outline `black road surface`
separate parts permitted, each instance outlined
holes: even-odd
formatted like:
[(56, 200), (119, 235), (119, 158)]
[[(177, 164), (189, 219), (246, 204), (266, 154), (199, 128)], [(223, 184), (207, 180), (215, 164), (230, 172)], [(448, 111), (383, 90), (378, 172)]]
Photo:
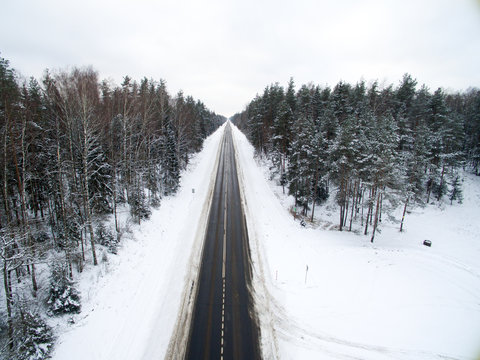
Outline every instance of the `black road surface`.
[(230, 125), (227, 124), (222, 142), (214, 192), (209, 215), (209, 219), (204, 246), (193, 318), (186, 355), (186, 359), (261, 359), (258, 341), (259, 331), (252, 314), (253, 308), (249, 288), (251, 284), (251, 269), (247, 231), (241, 201)]

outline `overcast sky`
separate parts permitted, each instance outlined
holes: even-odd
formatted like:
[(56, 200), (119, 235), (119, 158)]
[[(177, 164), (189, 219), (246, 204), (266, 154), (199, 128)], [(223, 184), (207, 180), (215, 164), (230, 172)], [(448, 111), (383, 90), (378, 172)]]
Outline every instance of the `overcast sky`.
[(228, 117), (242, 110), (249, 101), (267, 85), (277, 81), (284, 86), (292, 76), (298, 86), (309, 82), (333, 87), (340, 79), (354, 84), (360, 80), (398, 84), (403, 74), (407, 72), (433, 90), (440, 86), (452, 90), (463, 90), (471, 86), (480, 87), (480, 0), (233, 0), (84, 0), (80, 1), (54, 0), (2, 0), (0, 27), (0, 56), (10, 60), (10, 64), (24, 76), (40, 78), (45, 68), (55, 69), (76, 66), (92, 65), (99, 73), (101, 79), (110, 78), (118, 85), (126, 74), (138, 80), (145, 76), (154, 80), (165, 79), (172, 95), (180, 90), (201, 100), (213, 111)]

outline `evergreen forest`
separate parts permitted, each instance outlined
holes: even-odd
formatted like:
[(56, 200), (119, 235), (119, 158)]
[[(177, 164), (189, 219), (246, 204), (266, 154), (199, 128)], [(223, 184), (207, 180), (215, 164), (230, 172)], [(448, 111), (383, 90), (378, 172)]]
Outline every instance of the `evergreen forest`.
[[(75, 285), (75, 274), (82, 271), (86, 265), (97, 265), (100, 261), (98, 247), (115, 254), (127, 228), (118, 224), (118, 208), (128, 209), (132, 221), (138, 223), (149, 217), (152, 207), (159, 206), (163, 197), (173, 194), (179, 186), (181, 172), (187, 165), (191, 156), (202, 148), (203, 140), (227, 119), (207, 109), (204, 104), (180, 92), (175, 96), (169, 94), (164, 80), (155, 81), (144, 78), (138, 82), (125, 75), (121, 87), (99, 79), (98, 73), (90, 67), (44, 72), (42, 79), (22, 79), (5, 58), (0, 58), (0, 141), (1, 145), (0, 168), (1, 195), (0, 218), (0, 250), (5, 300), (0, 311), (0, 351), (7, 359), (42, 359), (48, 357), (53, 341), (52, 331), (43, 319), (44, 312), (51, 316), (80, 312), (80, 298)], [(37, 267), (49, 265), (49, 289), (41, 289), (38, 284)]]
[(248, 137), (254, 146), (257, 155), (269, 161), (272, 175), (295, 200), (295, 211), (306, 219), (314, 220), (315, 207), (325, 202), (330, 196), (334, 197), (338, 213), (338, 230), (352, 230), (352, 223), (358, 223), (365, 235), (369, 234), (373, 243), (378, 224), (386, 208), (403, 208), (403, 215), (399, 221), (399, 230), (403, 231), (404, 219), (409, 207), (443, 201), (450, 203), (462, 200), (461, 178), (463, 169), (480, 175), (480, 90), (473, 88), (463, 92), (448, 93), (440, 88), (434, 91), (425, 86), (419, 86), (411, 75), (405, 74), (398, 85), (381, 86), (376, 81), (367, 85), (363, 80), (354, 85), (341, 81), (333, 89), (312, 84), (302, 85), (297, 91), (292, 78), (286, 89), (276, 83), (266, 87), (263, 94), (257, 96), (240, 112), (231, 119)]

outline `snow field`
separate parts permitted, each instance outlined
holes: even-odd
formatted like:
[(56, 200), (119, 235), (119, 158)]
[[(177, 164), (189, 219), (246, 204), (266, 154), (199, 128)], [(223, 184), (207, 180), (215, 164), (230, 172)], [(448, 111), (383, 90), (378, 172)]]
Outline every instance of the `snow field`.
[[(347, 232), (329, 231), (307, 227), (303, 229), (287, 210), (293, 201), (282, 193), (281, 188), (267, 182), (264, 172), (254, 161), (253, 148), (242, 133), (233, 126), (238, 159), (239, 174), (243, 190), (254, 270), (254, 285), (256, 304), (262, 329), (262, 346), (265, 358), (297, 359), (475, 359), (480, 353), (480, 237), (480, 180), (465, 173), (463, 204), (450, 206), (428, 206), (424, 209), (416, 209), (406, 216), (404, 233), (399, 233), (397, 224), (384, 220), (373, 244), (369, 243), (370, 237)], [(433, 240), (431, 249), (421, 245), (424, 239)]]
[(168, 349), (170, 338), (174, 330), (185, 290), (198, 269), (200, 259), (196, 259), (194, 252), (202, 251), (198, 241), (206, 215), (205, 206), (212, 182), (219, 145), (223, 132), (224, 125), (204, 141), (203, 150), (192, 158), (188, 169), (182, 173), (181, 188), (176, 195), (162, 199), (161, 206), (153, 211), (150, 219), (133, 228), (133, 240), (124, 241), (118, 255), (110, 257), (109, 263), (103, 263), (97, 268), (80, 275), (79, 285), (82, 301), (82, 311), (76, 319), (76, 323), (63, 330), (53, 355), (53, 360), (74, 359), (107, 360), (165, 358)]

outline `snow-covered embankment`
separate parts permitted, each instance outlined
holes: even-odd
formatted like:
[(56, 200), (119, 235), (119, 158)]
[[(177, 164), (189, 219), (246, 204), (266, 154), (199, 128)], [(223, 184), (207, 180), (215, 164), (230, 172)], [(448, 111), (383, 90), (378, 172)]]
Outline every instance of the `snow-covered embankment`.
[[(263, 169), (258, 166), (253, 157), (253, 147), (239, 130), (233, 127), (245, 203), (254, 270), (254, 285), (262, 330), (262, 346), (266, 358), (297, 359), (437, 359), (442, 358), (473, 359), (480, 354), (480, 239), (480, 180), (467, 176), (465, 183), (465, 200), (463, 204), (447, 207), (443, 210), (433, 207), (418, 209), (407, 217), (406, 232), (399, 234), (397, 225), (384, 223), (375, 243), (371, 244), (368, 237), (351, 233), (300, 227), (286, 209), (289, 199), (281, 194), (281, 188), (267, 182)], [(433, 245), (430, 249), (421, 245), (425, 238), (433, 239)]]

